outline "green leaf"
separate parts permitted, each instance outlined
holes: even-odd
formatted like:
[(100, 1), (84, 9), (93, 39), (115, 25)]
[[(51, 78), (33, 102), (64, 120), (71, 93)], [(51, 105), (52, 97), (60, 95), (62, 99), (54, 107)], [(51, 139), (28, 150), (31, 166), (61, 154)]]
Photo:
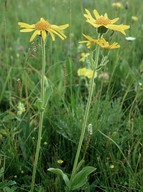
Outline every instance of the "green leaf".
[(71, 190), (75, 190), (80, 188), (86, 184), (88, 180), (87, 181), (87, 176), (92, 173), (92, 172), (96, 170), (97, 169), (91, 166), (86, 166), (88, 167), (85, 167), (79, 172), (75, 175), (71, 181)]
[(34, 105), (38, 110), (40, 112), (44, 111), (44, 107), (42, 107), (42, 100), (39, 98), (37, 98), (37, 99), (34, 104)]
[(6, 187), (2, 190), (5, 192), (13, 192), (17, 190), (12, 188)]
[(70, 188), (70, 182), (68, 177), (61, 169), (55, 168), (50, 168), (47, 170), (53, 173), (62, 177), (67, 187)]
[(76, 170), (76, 172), (78, 172), (83, 164), (84, 162), (83, 158), (78, 164)]
[(16, 184), (16, 182), (11, 180), (9, 181), (5, 181), (0, 183), (0, 189), (3, 189), (5, 187), (11, 186)]
[(2, 121), (5, 122), (9, 122), (11, 120), (15, 119), (15, 114), (13, 113), (9, 114), (6, 114), (4, 117)]

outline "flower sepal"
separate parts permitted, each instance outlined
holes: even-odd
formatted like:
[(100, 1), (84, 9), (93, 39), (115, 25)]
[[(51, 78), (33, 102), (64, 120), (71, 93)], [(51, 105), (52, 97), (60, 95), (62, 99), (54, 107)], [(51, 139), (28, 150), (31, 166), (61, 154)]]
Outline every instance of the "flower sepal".
[(105, 27), (103, 26), (99, 26), (101, 27), (97, 28), (97, 32), (102, 35), (103, 34), (107, 32), (109, 30)]

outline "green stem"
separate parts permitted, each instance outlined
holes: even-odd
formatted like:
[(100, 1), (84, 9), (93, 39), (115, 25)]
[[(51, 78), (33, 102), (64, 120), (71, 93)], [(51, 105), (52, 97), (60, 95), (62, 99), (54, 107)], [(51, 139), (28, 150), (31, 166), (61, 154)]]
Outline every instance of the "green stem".
[(81, 148), (83, 141), (85, 133), (85, 132), (87, 125), (88, 118), (89, 114), (90, 107), (92, 99), (94, 87), (94, 77), (98, 63), (99, 55), (99, 45), (96, 50), (96, 55), (95, 55), (96, 57), (94, 65), (94, 69), (93, 76), (90, 83), (89, 92), (88, 98), (87, 102), (84, 116), (83, 121), (82, 127), (81, 134), (79, 141), (79, 142), (76, 154), (73, 167), (71, 178), (72, 179), (76, 172), (78, 162), (80, 154)]
[(29, 191), (33, 192), (34, 191), (35, 181), (37, 167), (39, 156), (41, 144), (42, 131), (43, 125), (44, 110), (45, 100), (45, 69), (46, 63), (45, 48), (45, 42), (42, 41), (42, 68), (41, 83), (41, 95), (42, 109), (40, 113), (39, 129), (38, 132), (38, 138), (36, 150), (34, 163), (33, 166), (32, 180), (31, 185), (31, 190)]
[(3, 88), (1, 91), (0, 100), (1, 103), (6, 87), (8, 82), (11, 75), (12, 69), (12, 68), (11, 66), (8, 72), (8, 74), (4, 83)]

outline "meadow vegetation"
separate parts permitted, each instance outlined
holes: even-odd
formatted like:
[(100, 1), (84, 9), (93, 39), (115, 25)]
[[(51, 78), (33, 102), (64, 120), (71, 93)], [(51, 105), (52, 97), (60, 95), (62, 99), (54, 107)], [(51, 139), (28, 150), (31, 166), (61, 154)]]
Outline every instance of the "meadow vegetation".
[[(97, 9), (100, 14), (108, 13), (109, 19), (120, 18), (119, 23), (131, 26), (126, 32), (126, 36), (120, 33), (110, 30), (105, 36), (108, 40), (119, 43), (120, 48), (111, 50), (102, 50), (99, 59), (100, 62), (103, 56), (108, 63), (97, 71), (97, 75), (94, 81), (94, 90), (89, 113), (87, 125), (92, 124), (92, 132), (90, 136), (88, 129), (86, 129), (83, 143), (80, 154), (80, 160), (85, 159), (81, 167), (92, 166), (97, 169), (88, 176), (88, 182), (80, 188), (74, 191), (97, 192), (143, 192), (143, 48), (142, 44), (143, 40), (143, 2), (138, 0), (121, 1), (123, 8), (116, 8), (112, 6), (113, 1), (109, 0), (31, 0), (26, 1), (10, 0), (1, 0), (0, 5), (0, 16), (1, 20), (0, 25), (0, 64), (1, 68), (0, 73), (0, 191), (5, 192), (22, 192), (30, 191), (33, 167), (38, 136), (39, 124), (39, 115), (40, 105), (37, 101), (41, 93), (41, 40), (38, 36), (31, 42), (29, 42), (32, 33), (21, 33), (17, 22), (24, 22), (30, 24), (36, 23), (42, 17), (56, 25), (60, 25), (69, 24), (69, 27), (63, 31), (67, 37), (63, 42), (57, 35), (55, 41), (52, 41), (51, 37), (47, 35), (46, 45), (45, 96), (47, 103), (44, 113), (43, 128), (41, 142), (40, 153), (37, 168), (34, 192), (62, 192), (66, 191), (64, 182), (60, 176), (57, 176), (47, 170), (51, 167), (59, 168), (70, 177), (73, 167), (75, 157), (80, 136), (85, 109), (89, 93), (89, 84), (91, 79), (77, 74), (79, 69), (89, 66), (91, 53), (84, 44), (79, 44), (84, 38), (82, 33), (92, 36), (97, 37), (96, 29), (88, 23), (83, 15), (86, 8), (92, 13), (93, 9)], [(89, 53), (86, 58), (81, 59), (86, 53)]]

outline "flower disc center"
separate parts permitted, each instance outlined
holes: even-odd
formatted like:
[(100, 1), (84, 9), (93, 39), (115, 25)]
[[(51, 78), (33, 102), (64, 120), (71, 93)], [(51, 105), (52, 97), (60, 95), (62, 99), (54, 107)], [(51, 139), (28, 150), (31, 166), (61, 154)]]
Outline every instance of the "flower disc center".
[(45, 21), (41, 20), (43, 21), (39, 21), (39, 22), (35, 24), (35, 28), (38, 30), (46, 30), (50, 28), (50, 26), (51, 26), (49, 22), (44, 20)]
[(112, 24), (110, 20), (107, 18), (102, 16), (96, 20), (96, 24), (106, 26), (104, 25)]

